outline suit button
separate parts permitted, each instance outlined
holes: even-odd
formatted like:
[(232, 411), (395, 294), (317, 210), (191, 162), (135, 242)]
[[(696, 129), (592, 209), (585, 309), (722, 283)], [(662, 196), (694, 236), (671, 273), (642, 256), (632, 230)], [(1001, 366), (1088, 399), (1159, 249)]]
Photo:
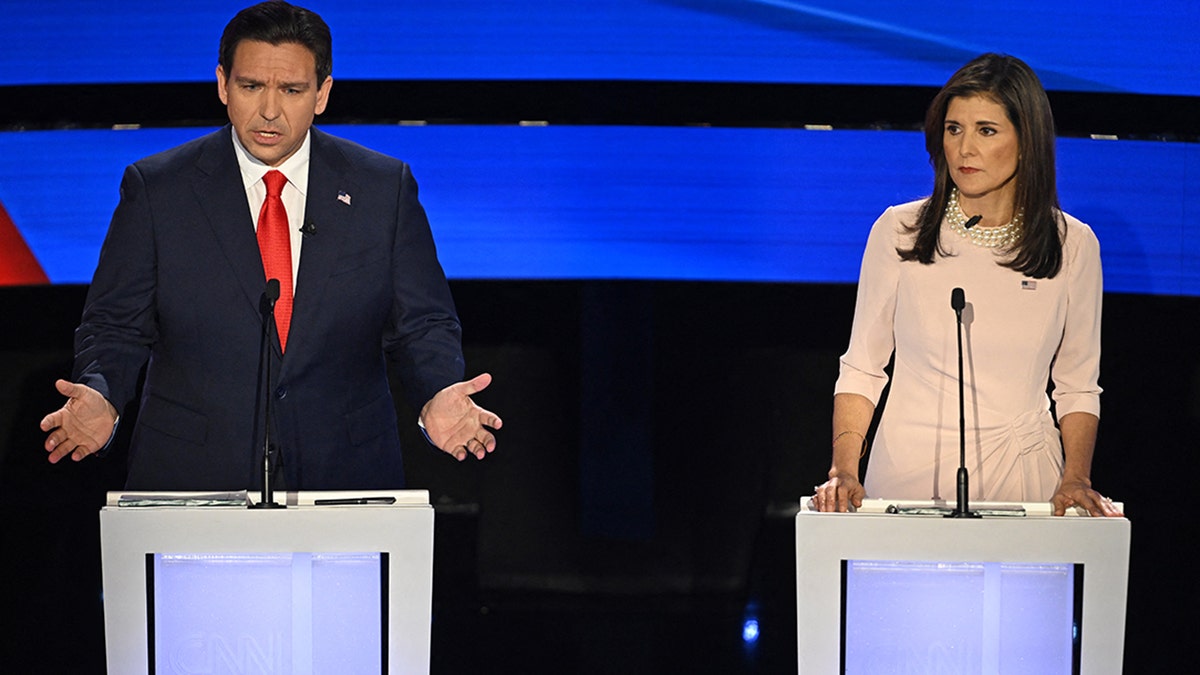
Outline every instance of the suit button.
[(287, 397), (287, 390), (286, 386), (279, 386), (275, 391), (276, 398), (281, 400)]

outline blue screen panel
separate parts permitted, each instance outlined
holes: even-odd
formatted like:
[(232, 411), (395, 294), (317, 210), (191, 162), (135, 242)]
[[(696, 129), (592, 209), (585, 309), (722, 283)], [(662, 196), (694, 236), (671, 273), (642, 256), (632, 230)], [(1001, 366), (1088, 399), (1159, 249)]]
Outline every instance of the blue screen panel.
[[(823, 84), (941, 85), (958, 66), (982, 51), (1008, 52), (1029, 61), (1051, 90), (1200, 95), (1200, 39), (1200, 4), (1190, 0), (1058, 0), (1018, 0), (1001, 5), (977, 0), (929, 0), (909, 4), (883, 0), (602, 0), (592, 2), (463, 0), (359, 1), (317, 0), (299, 3), (320, 12), (334, 30), (334, 78), (402, 80), (582, 79), (816, 83)], [(18, 84), (205, 81), (213, 76), (220, 31), (246, 0), (164, 4), (147, 0), (117, 2), (5, 0), (0, 32), (0, 85)]]
[(1075, 566), (1070, 564), (1031, 563), (880, 561), (850, 560), (845, 567), (844, 650), (843, 670), (847, 674), (908, 673), (1027, 673), (1070, 675), (1079, 672), (1074, 653), (1077, 626)]
[(382, 569), (386, 564), (380, 553), (158, 553), (154, 554), (151, 592), (154, 671), (160, 673), (364, 673), (385, 672), (387, 664), (382, 664), (384, 633)]
[[(854, 283), (869, 227), (885, 207), (927, 195), (931, 178), (920, 132), (651, 127), (339, 126), (326, 129), (412, 163), (448, 276), (461, 279), (629, 279)], [(1059, 139), (1060, 195), (1065, 209), (1092, 225), (1101, 242), (1107, 291), (1200, 296), (1200, 242), (1183, 234), (1200, 226), (1200, 183), (1187, 177), (1200, 174), (1200, 144)], [(90, 282), (125, 164), (208, 131), (189, 128), (127, 131), (84, 130), (0, 133), (0, 202), (53, 283)]]

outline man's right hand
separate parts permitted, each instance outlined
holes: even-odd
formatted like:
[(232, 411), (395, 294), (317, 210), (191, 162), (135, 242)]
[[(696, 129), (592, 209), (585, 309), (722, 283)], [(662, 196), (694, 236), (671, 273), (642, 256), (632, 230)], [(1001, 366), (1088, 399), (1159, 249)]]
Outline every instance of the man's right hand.
[(105, 447), (111, 438), (118, 415), (113, 405), (100, 393), (85, 385), (72, 383), (61, 379), (55, 383), (58, 392), (69, 398), (63, 407), (43, 418), (39, 427), (48, 434), (45, 445), (50, 463), (56, 463), (69, 454), (75, 462)]

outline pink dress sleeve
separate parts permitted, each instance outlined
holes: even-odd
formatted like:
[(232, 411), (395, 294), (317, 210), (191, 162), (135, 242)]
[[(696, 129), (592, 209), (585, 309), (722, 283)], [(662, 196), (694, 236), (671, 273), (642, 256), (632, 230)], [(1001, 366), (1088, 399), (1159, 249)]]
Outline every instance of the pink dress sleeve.
[(855, 310), (848, 350), (840, 357), (839, 376), (835, 385), (835, 393), (854, 393), (864, 396), (876, 405), (889, 379), (885, 371), (895, 346), (894, 321), (900, 261), (896, 252), (898, 230), (901, 226), (894, 207), (889, 207), (875, 222), (869, 234), (861, 265)]
[(1101, 314), (1103, 285), (1099, 243), (1093, 231), (1086, 225), (1067, 215), (1068, 226), (1064, 249), (1064, 272), (1067, 276), (1068, 287), (1067, 314), (1061, 342), (1056, 353), (1052, 369), (1053, 393), (1058, 418), (1073, 412), (1087, 412), (1099, 417), (1101, 388), (1098, 383), (1101, 347)]

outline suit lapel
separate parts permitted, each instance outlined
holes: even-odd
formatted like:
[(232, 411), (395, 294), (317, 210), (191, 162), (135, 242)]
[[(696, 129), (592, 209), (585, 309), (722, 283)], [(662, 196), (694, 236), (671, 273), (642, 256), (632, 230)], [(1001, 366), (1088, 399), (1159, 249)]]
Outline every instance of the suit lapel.
[(302, 246), (294, 301), (288, 353), (301, 352), (311, 344), (320, 331), (320, 311), (328, 279), (334, 269), (344, 242), (346, 228), (351, 227), (354, 213), (352, 205), (338, 199), (340, 192), (351, 196), (356, 190), (349, 177), (350, 169), (349, 163), (327, 135), (314, 128), (311, 132), (311, 153), (304, 222), (305, 229), (312, 229), (312, 234), (306, 234)]
[(257, 314), (265, 286), (265, 274), (259, 251), (240, 170), (237, 163), (231, 135), (231, 129), (228, 125), (209, 137), (196, 164), (200, 176), (194, 184), (195, 196), (235, 277)]

